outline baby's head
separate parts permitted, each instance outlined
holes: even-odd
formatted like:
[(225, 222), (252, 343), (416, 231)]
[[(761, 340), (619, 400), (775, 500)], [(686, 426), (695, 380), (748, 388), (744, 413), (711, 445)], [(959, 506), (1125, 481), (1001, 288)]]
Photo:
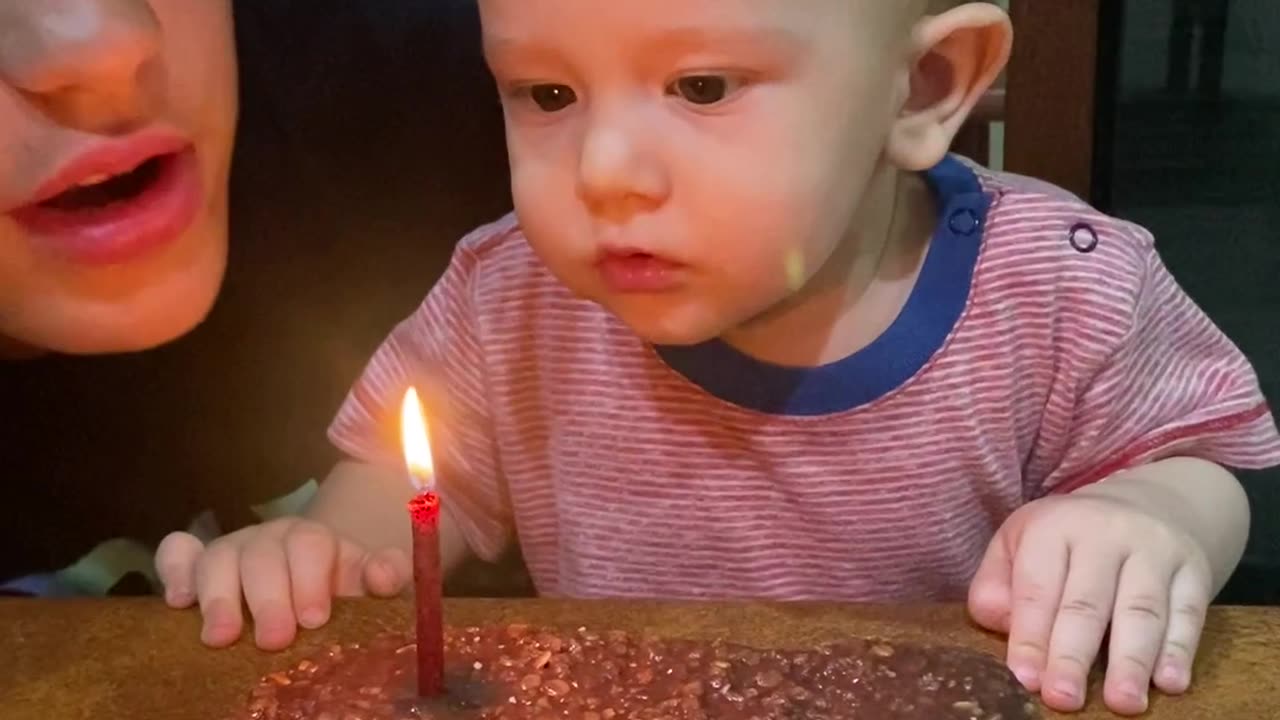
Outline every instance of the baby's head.
[(82, 353), (134, 350), (158, 344), (191, 329), (211, 307), (225, 264), (227, 180), (236, 114), (235, 62), (230, 0), (0, 0), (0, 356), (14, 347)]
[(994, 5), (920, 0), (480, 0), (486, 52), (505, 103), (516, 213), (531, 244), (550, 269), (575, 292), (604, 304), (650, 342), (684, 344), (720, 336), (783, 303), (817, 273), (838, 246), (857, 241), (855, 228), (876, 221), (899, 173), (925, 170), (941, 160), (972, 107), (999, 73), (1007, 58), (1011, 33), (1006, 16)]

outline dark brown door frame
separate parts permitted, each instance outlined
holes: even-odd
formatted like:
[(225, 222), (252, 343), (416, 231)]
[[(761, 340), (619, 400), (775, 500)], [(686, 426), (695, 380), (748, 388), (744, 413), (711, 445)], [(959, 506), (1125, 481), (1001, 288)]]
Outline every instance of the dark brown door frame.
[(1097, 138), (1097, 84), (1100, 45), (1099, 41), (1102, 4), (1120, 0), (1010, 0), (1010, 12), (1015, 28), (1015, 45), (1006, 83), (1004, 166), (1008, 171), (1033, 176), (1056, 184), (1088, 200), (1092, 195)]

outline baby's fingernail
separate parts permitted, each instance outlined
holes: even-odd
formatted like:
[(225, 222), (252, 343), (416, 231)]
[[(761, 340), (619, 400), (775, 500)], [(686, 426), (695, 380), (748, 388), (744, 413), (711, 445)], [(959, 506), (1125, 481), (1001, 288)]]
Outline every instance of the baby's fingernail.
[(1160, 679), (1162, 683), (1177, 688), (1185, 688), (1189, 683), (1187, 676), (1184, 672), (1175, 666), (1171, 665), (1166, 665), (1160, 671)]
[(1073, 703), (1078, 703), (1080, 692), (1075, 684), (1069, 681), (1059, 681), (1053, 685), (1053, 692), (1064, 700)]
[(1023, 686), (1030, 688), (1038, 681), (1038, 672), (1032, 667), (1028, 665), (1021, 665), (1013, 668), (1014, 675)]
[(234, 639), (228, 624), (222, 623), (212, 623), (205, 625), (202, 631), (202, 638), (205, 643), (210, 644), (225, 644)]
[(377, 589), (381, 592), (387, 592), (397, 587), (400, 581), (398, 570), (394, 564), (385, 560), (380, 560), (374, 563), (372, 569), (378, 582), (385, 585)]
[(1134, 684), (1127, 684), (1122, 686), (1121, 693), (1131, 699), (1141, 707), (1140, 712), (1146, 712), (1148, 701), (1148, 695), (1144, 689)]
[(193, 599), (189, 590), (176, 588), (168, 590), (167, 595), (167, 601), (170, 605), (179, 606), (189, 605)]
[(327, 615), (323, 610), (316, 608), (311, 608), (303, 611), (299, 619), (301, 624), (308, 629), (315, 629), (324, 625), (327, 620)]

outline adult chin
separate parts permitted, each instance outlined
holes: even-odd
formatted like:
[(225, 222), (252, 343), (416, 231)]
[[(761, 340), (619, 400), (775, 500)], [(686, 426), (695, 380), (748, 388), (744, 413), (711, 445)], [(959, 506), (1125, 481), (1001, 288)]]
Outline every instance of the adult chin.
[(0, 361), (29, 360), (47, 354), (46, 349), (30, 345), (0, 333)]
[(73, 313), (72, 317), (57, 318), (45, 331), (33, 337), (17, 340), (40, 350), (70, 355), (98, 355), (137, 352), (151, 349), (166, 344), (187, 334), (203, 321), (211, 308), (217, 292), (206, 292), (197, 297), (187, 294), (178, 306), (141, 308), (129, 307), (109, 310), (95, 309), (89, 312)]
[[(142, 351), (168, 343), (188, 333), (206, 318), (214, 305), (222, 283), (226, 260), (225, 239), (205, 237), (179, 267), (168, 267), (162, 272), (155, 268), (102, 268), (77, 277), (77, 282), (44, 288), (43, 297), (20, 314), (21, 322), (0, 324), (0, 336), (5, 336), (14, 354), (31, 355), (42, 351), (73, 355), (113, 354)], [(4, 357), (4, 347), (0, 347), (0, 357)]]

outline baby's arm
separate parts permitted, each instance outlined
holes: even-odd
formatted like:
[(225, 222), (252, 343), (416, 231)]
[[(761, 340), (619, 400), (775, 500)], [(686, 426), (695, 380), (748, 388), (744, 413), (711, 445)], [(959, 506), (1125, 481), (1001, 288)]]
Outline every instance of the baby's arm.
[(1018, 312), (1041, 319), (1023, 326), (1038, 341), (1025, 343), (1029, 379), (1049, 367), (1053, 377), (1028, 410), (1038, 414), (1037, 432), (1019, 479), (1027, 501), (999, 527), (970, 589), (970, 607), (980, 624), (1009, 633), (1009, 664), (1029, 688), (1039, 691), (1054, 709), (1071, 711), (1085, 703), (1085, 681), (1109, 628), (1104, 700), (1117, 713), (1143, 713), (1151, 683), (1172, 694), (1187, 690), (1206, 606), (1222, 587), (1241, 556), (1250, 517), (1242, 488), (1226, 469), (1258, 469), (1280, 464), (1280, 435), (1249, 361), (1184, 291), (1159, 258), (1154, 239), (1141, 227), (1103, 216), (1071, 199), (1040, 199), (1063, 210), (1062, 227), (1090, 227), (1098, 242), (1089, 253), (1078, 252), (1053, 232), (1023, 239), (1053, 254), (1051, 275), (1028, 275), (1026, 281), (1047, 289)]
[(1172, 458), (1138, 467), (1077, 491), (1084, 494), (1108, 497), (1152, 509), (1164, 517), (1177, 529), (1192, 539), (1204, 553), (1212, 573), (1212, 595), (1216, 596), (1233, 573), (1243, 554), (1250, 522), (1250, 510), (1247, 498), (1239, 482), (1229, 471), (1214, 463), (1194, 458)]
[(1008, 663), (1021, 680), (1056, 710), (1073, 711), (1083, 706), (1086, 676), (1110, 627), (1104, 699), (1109, 708), (1124, 715), (1145, 712), (1148, 701), (1147, 687), (1153, 682), (1165, 692), (1180, 693), (1188, 687), (1207, 607), (1234, 569), (1242, 554), (1249, 523), (1248, 502), (1238, 481), (1222, 467), (1201, 459), (1177, 457), (1140, 465), (1070, 493), (1050, 495), (1018, 509), (998, 531), (971, 587), (970, 606), (978, 622), (1009, 634)]
[(484, 252), (497, 252), (512, 226), (507, 220), (479, 229), (460, 243), (448, 270), (413, 314), (398, 324), (368, 363), (329, 430), (329, 437), (351, 460), (335, 467), (301, 517), (286, 518), (235, 532), (205, 547), (197, 538), (182, 532), (164, 540), (156, 558), (170, 605), (186, 608), (198, 599), (205, 620), (204, 637), (211, 646), (233, 643), (243, 630), (242, 601), (253, 616), (258, 644), (266, 649), (284, 647), (294, 639), (298, 626), (315, 627), (328, 621), (331, 597), (356, 594), (389, 595), (399, 594), (412, 580), (410, 523), (407, 504), (415, 491), (400, 466), (399, 409), (409, 388), (420, 391), (430, 423), (435, 465), (443, 496), (440, 524), (441, 565), (445, 574), (458, 567), (471, 546), (488, 558), (497, 555), (508, 541), (512, 524), (497, 459), (497, 444), (487, 402), (485, 343), (477, 316), (479, 279)]
[[(236, 531), (205, 546), (191, 534), (174, 532), (161, 543), (156, 562), (170, 606), (185, 607), (198, 603), (204, 619), (202, 637), (209, 646), (226, 646), (238, 640), (244, 628), (243, 605), (254, 619), (256, 644), (265, 649), (280, 649), (292, 643), (299, 626), (315, 628), (329, 620), (332, 596), (397, 595), (412, 581), (411, 544), (407, 503), (414, 492), (403, 474), (371, 464), (344, 462), (335, 467), (301, 517), (288, 517)], [(446, 509), (440, 520), (441, 563), (446, 575), (464, 559), (468, 550), (456, 523)]]
[[(399, 548), (407, 555), (411, 553), (411, 535), (407, 504), (415, 492), (403, 473), (374, 465), (346, 460), (335, 466), (304, 513), (305, 517), (328, 526), (339, 536), (348, 538), (367, 548)], [(452, 519), (446, 502), (440, 520), (440, 542), (442, 569), (447, 575), (467, 557), (468, 548), (456, 523)]]

